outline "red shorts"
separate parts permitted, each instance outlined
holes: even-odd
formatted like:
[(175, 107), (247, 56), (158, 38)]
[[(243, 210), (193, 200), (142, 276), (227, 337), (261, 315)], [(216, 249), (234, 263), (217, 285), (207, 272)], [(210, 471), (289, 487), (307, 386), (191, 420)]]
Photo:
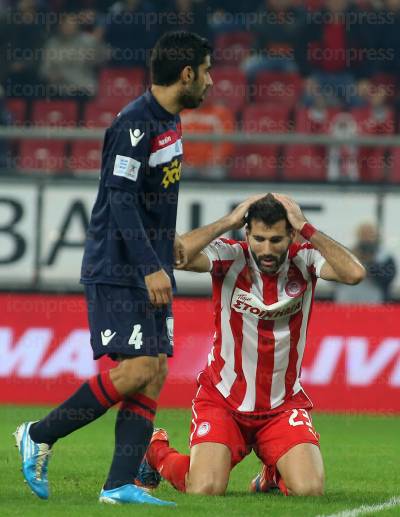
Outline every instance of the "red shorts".
[(225, 445), (230, 449), (232, 456), (232, 468), (253, 450), (265, 465), (275, 465), (280, 458), (295, 445), (303, 443), (311, 443), (319, 446), (319, 434), (315, 431), (309, 412), (302, 408), (297, 409), (293, 408), (269, 415), (245, 415), (232, 411), (224, 399), (215, 388), (201, 385), (193, 402), (190, 441), (190, 447), (202, 443), (220, 443)]

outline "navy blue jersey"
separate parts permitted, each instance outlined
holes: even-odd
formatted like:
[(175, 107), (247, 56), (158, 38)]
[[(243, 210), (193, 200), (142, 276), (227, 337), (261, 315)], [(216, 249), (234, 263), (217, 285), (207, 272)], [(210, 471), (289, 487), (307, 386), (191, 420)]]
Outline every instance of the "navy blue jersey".
[(177, 206), (182, 157), (182, 147), (180, 117), (166, 111), (156, 100), (149, 90), (125, 107), (106, 131), (102, 155), (102, 165), (98, 195), (92, 213), (86, 239), (81, 275), (81, 283), (102, 283), (145, 287), (144, 276), (163, 268), (169, 274), (174, 286), (173, 271), (173, 247), (175, 235)]

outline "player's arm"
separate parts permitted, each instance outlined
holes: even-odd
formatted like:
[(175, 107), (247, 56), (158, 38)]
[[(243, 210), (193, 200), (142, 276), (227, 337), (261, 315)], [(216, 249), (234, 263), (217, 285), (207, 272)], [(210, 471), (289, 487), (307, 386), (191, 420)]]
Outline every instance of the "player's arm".
[(231, 213), (212, 223), (203, 227), (196, 229), (181, 236), (181, 240), (186, 253), (187, 263), (182, 266), (179, 265), (175, 268), (198, 272), (209, 272), (211, 268), (210, 259), (201, 251), (205, 248), (214, 240), (225, 233), (232, 230), (241, 228), (245, 223), (245, 217), (250, 205), (254, 202), (263, 197), (265, 194), (250, 197), (235, 208)]
[[(365, 268), (355, 256), (345, 247), (333, 239), (318, 230), (312, 232), (308, 239), (311, 243), (320, 253), (326, 259), (320, 270), (319, 276), (325, 280), (336, 281), (341, 283), (354, 285), (359, 283), (365, 278), (366, 272)], [(282, 203), (287, 212), (289, 222), (295, 230), (299, 231), (304, 237), (304, 227), (307, 221), (297, 203), (287, 196), (274, 193), (275, 198)]]
[[(158, 305), (172, 302), (172, 286), (168, 275), (163, 269), (147, 235), (137, 207), (139, 197), (142, 193), (142, 180), (146, 171), (149, 146), (148, 129), (143, 121), (138, 121), (133, 127), (131, 122), (122, 118), (116, 124), (107, 144), (111, 161), (105, 183), (109, 191), (109, 200), (111, 211), (126, 245), (130, 262), (144, 278), (151, 303)], [(131, 134), (132, 130), (139, 130), (143, 136), (137, 143), (132, 142)]]

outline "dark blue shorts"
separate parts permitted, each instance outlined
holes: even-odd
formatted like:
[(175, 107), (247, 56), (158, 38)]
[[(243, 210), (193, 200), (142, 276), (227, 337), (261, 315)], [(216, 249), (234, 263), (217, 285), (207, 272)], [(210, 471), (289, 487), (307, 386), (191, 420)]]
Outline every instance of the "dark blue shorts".
[(89, 324), (94, 360), (108, 354), (113, 360), (120, 356), (158, 356), (158, 354), (166, 354), (171, 358), (173, 354), (173, 317), (170, 305), (157, 309), (150, 304), (147, 291), (143, 289), (104, 284), (86, 284), (85, 293), (87, 303)]

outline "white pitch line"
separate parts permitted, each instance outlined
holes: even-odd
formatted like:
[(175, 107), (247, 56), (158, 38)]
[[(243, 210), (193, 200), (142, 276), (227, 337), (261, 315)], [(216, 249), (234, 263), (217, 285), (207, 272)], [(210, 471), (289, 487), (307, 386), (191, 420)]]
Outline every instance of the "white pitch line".
[(370, 514), (392, 508), (396, 506), (400, 506), (400, 497), (394, 496), (387, 501), (383, 503), (376, 505), (363, 505), (357, 508), (350, 510), (345, 510), (338, 513), (327, 515), (319, 515), (316, 517), (356, 517), (362, 515)]

